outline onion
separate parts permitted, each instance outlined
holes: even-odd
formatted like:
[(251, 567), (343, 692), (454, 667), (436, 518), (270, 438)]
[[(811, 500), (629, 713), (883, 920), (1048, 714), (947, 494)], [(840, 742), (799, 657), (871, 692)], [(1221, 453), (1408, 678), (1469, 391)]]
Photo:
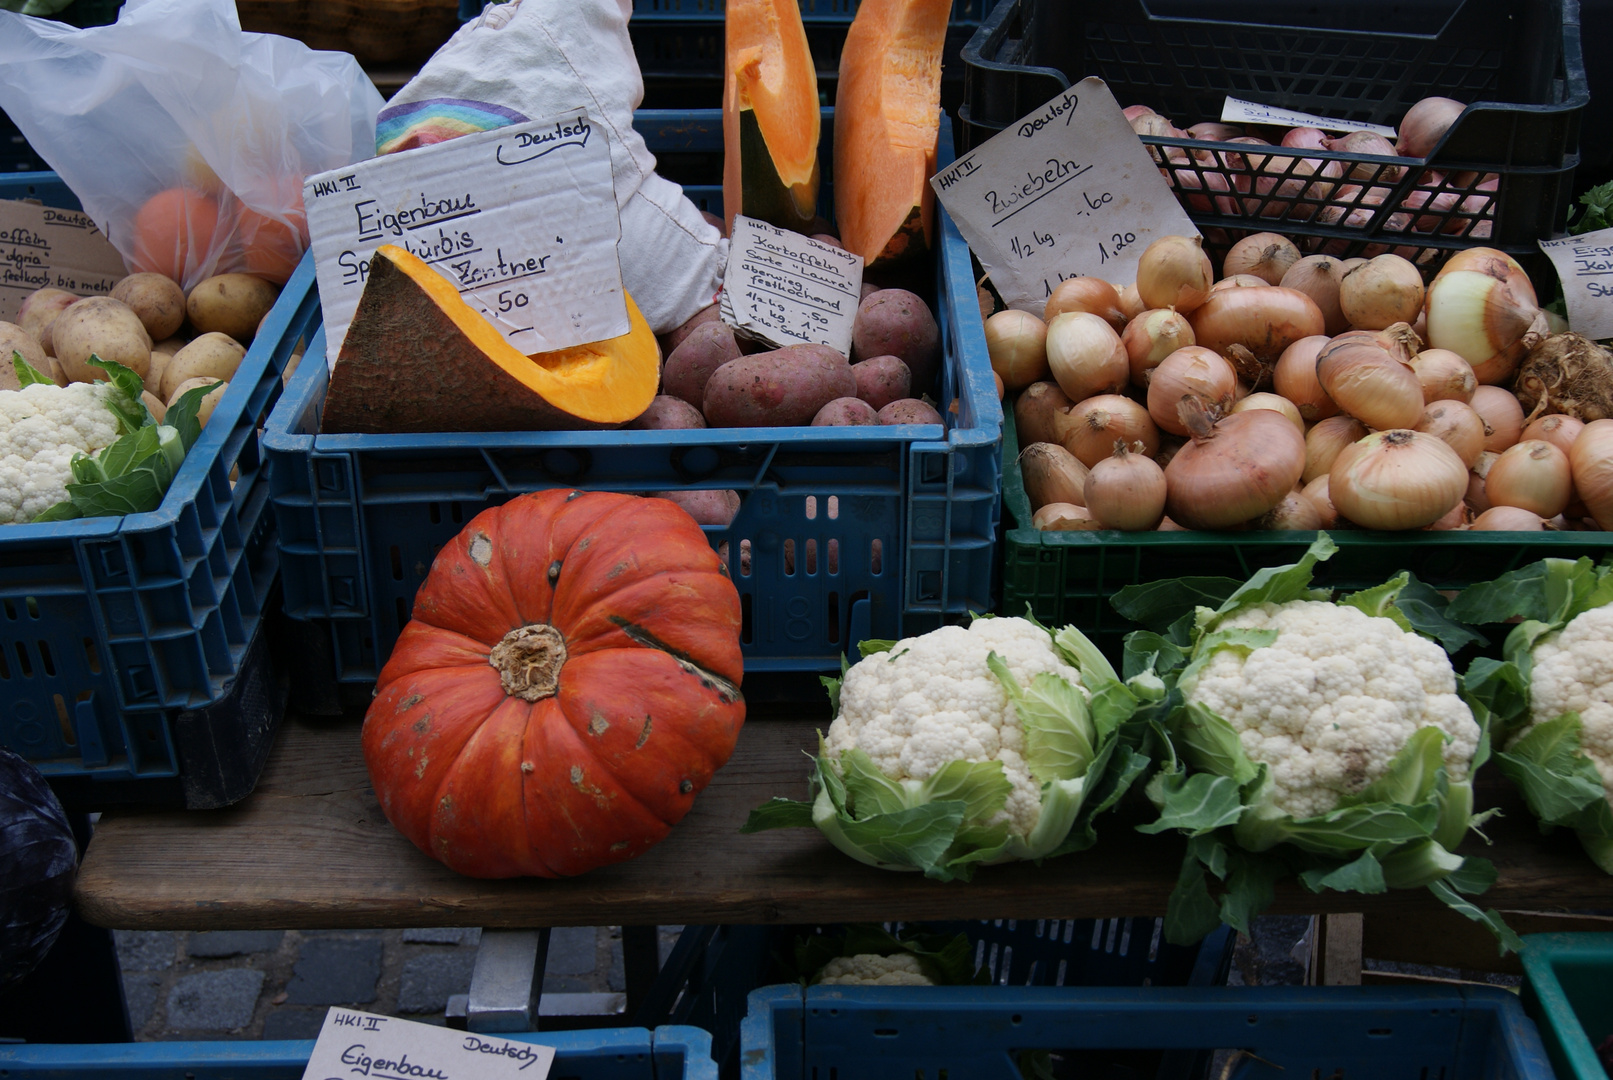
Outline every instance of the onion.
[(1585, 422), (1573, 416), (1553, 413), (1541, 416), (1527, 424), (1520, 436), (1521, 440), (1530, 440), (1539, 439), (1552, 443), (1567, 455), (1585, 426)]
[(1322, 334), (1325, 326), (1321, 311), (1310, 297), (1295, 290), (1268, 285), (1223, 290), (1211, 295), (1204, 304), (1189, 316), (1197, 344), (1225, 355), (1235, 344), (1246, 348), (1258, 363), (1256, 371), (1239, 371), (1257, 386), (1285, 349), (1302, 338)]
[(1193, 440), (1184, 446), (1167, 465), (1167, 512), (1174, 521), (1189, 528), (1212, 529), (1232, 527), (1260, 516), (1278, 504), (1300, 478), (1304, 463), (1304, 439), (1289, 421), (1269, 410), (1256, 410), (1232, 415), (1212, 424), (1203, 405), (1191, 400), (1183, 403), (1181, 422), (1193, 430)]
[(1273, 389), (1293, 404), (1304, 422), (1313, 422), (1335, 415), (1340, 408), (1323, 390), (1316, 374), (1316, 356), (1330, 340), (1326, 335), (1314, 335), (1303, 338), (1289, 346), (1280, 356), (1273, 371)]
[(1429, 97), (1416, 102), (1405, 114), (1398, 129), (1397, 154), (1406, 157), (1427, 158), (1466, 107), (1461, 103), (1445, 97)]
[(1556, 446), (1541, 440), (1520, 441), (1502, 453), (1492, 465), (1486, 479), (1486, 494), (1492, 506), (1514, 506), (1528, 510), (1543, 518), (1553, 517), (1565, 510), (1573, 495), (1573, 491), (1569, 458)]
[(1102, 527), (1085, 507), (1068, 503), (1050, 503), (1037, 510), (1033, 515), (1032, 524), (1035, 529), (1043, 531), (1093, 531)]
[(1405, 351), (1396, 347), (1396, 336), (1401, 328), (1409, 335), (1409, 327), (1399, 324), (1383, 332), (1353, 331), (1334, 338), (1317, 355), (1317, 377), (1324, 391), (1345, 412), (1374, 429), (1409, 428), (1416, 424), (1424, 405), (1421, 385), (1406, 359)]
[(1485, 449), (1497, 452), (1505, 451), (1519, 441), (1523, 427), (1523, 414), (1521, 405), (1511, 393), (1499, 387), (1491, 386), (1479, 386), (1476, 390), (1470, 404), (1484, 422), (1486, 430)]
[(1181, 200), (1189, 209), (1204, 213), (1216, 212), (1234, 217), (1240, 213), (1238, 202), (1230, 194), (1232, 189), (1226, 176), (1217, 171), (1201, 171), (1190, 168), (1160, 169), (1170, 186), (1182, 193)]
[(1444, 400), (1470, 402), (1477, 385), (1471, 366), (1460, 356), (1448, 350), (1426, 349), (1413, 356), (1410, 363), (1423, 390), (1425, 402)]
[(1343, 264), (1336, 258), (1323, 254), (1304, 256), (1293, 264), (1283, 276), (1280, 285), (1306, 294), (1316, 303), (1324, 318), (1324, 333), (1332, 337), (1350, 328), (1339, 304), (1339, 290), (1343, 275)]
[[(1397, 156), (1394, 145), (1377, 133), (1365, 131), (1356, 131), (1337, 138), (1324, 138), (1322, 145), (1327, 150), (1366, 156), (1387, 157)], [(1396, 165), (1382, 165), (1365, 162), (1353, 164), (1348, 174), (1349, 178), (1365, 183), (1396, 183), (1404, 174), (1404, 168)]]
[(1128, 122), (1128, 123), (1140, 116), (1155, 115), (1155, 111), (1151, 107), (1144, 105), (1131, 105), (1126, 107), (1122, 110)]
[(1283, 531), (1312, 531), (1322, 528), (1322, 516), (1315, 504), (1299, 491), (1292, 491), (1284, 495), (1277, 505), (1250, 523), (1250, 528), (1258, 530)]
[(1512, 506), (1495, 506), (1478, 515), (1469, 526), (1470, 531), (1542, 531), (1545, 526), (1541, 518), (1529, 510)]
[(1087, 467), (1061, 446), (1055, 443), (1037, 442), (1026, 446), (1019, 456), (1024, 489), (1034, 511), (1048, 504), (1067, 503), (1084, 505), (1084, 486), (1088, 471)]
[(1113, 454), (1093, 464), (1085, 485), (1085, 505), (1104, 527), (1130, 531), (1151, 530), (1157, 528), (1164, 513), (1167, 485), (1164, 471), (1145, 453), (1141, 443), (1128, 447), (1124, 440), (1116, 440), (1113, 445)]
[(1415, 430), (1436, 436), (1451, 446), (1466, 468), (1471, 468), (1484, 450), (1485, 427), (1482, 418), (1467, 404), (1458, 400), (1438, 400), (1426, 406)]
[(1326, 149), (1326, 143), (1329, 138), (1325, 132), (1313, 127), (1297, 127), (1286, 130), (1280, 145), (1291, 148), (1302, 149)]
[(1395, 254), (1384, 254), (1346, 274), (1341, 280), (1339, 296), (1341, 310), (1352, 327), (1367, 330), (1381, 330), (1396, 323), (1410, 323), (1422, 308), (1424, 291), (1421, 275), (1412, 263)]
[(1147, 403), (1149, 414), (1161, 429), (1176, 435), (1188, 435), (1189, 430), (1178, 414), (1178, 406), (1185, 397), (1195, 398), (1205, 405), (1215, 405), (1232, 399), (1237, 385), (1236, 372), (1228, 361), (1218, 354), (1200, 346), (1187, 346), (1169, 355), (1154, 368), (1147, 390)]
[(1375, 432), (1340, 453), (1330, 471), (1329, 496), (1341, 515), (1356, 524), (1369, 528), (1390, 530), (1419, 529), (1440, 519), (1461, 499), (1466, 490), (1468, 470), (1449, 446), (1434, 436), (1404, 429)]
[(1132, 385), (1146, 388), (1153, 368), (1171, 353), (1182, 347), (1196, 344), (1191, 325), (1185, 316), (1167, 308), (1145, 311), (1128, 323), (1121, 338), (1128, 355)]
[(1338, 521), (1338, 514), (1329, 497), (1329, 476), (1325, 472), (1306, 483), (1301, 491), (1301, 495), (1311, 503), (1318, 513), (1319, 521), (1317, 528), (1328, 529), (1334, 528)]
[(1203, 122), (1190, 126), (1187, 130), (1189, 135), (1194, 139), (1202, 141), (1224, 141), (1242, 136), (1244, 131), (1236, 126), (1218, 122)]
[(1575, 488), (1590, 515), (1603, 530), (1613, 528), (1613, 419), (1599, 419), (1586, 424), (1570, 451), (1571, 470)]
[(1312, 426), (1305, 436), (1306, 458), (1302, 473), (1302, 481), (1309, 483), (1318, 477), (1327, 475), (1338, 455), (1347, 447), (1357, 442), (1368, 434), (1367, 428), (1356, 419), (1343, 415), (1337, 415), (1321, 420)]
[(1484, 450), (1469, 471), (1468, 486), (1464, 501), (1475, 514), (1481, 514), (1490, 508), (1491, 504), (1486, 493), (1486, 478), (1495, 461), (1499, 458), (1499, 453)]
[(1249, 235), (1236, 242), (1228, 252), (1222, 267), (1223, 276), (1250, 274), (1270, 285), (1279, 285), (1288, 269), (1301, 258), (1297, 247), (1285, 237), (1275, 233), (1263, 232)]
[(1237, 274), (1223, 277), (1214, 284), (1210, 290), (1211, 294), (1227, 289), (1240, 288), (1256, 286), (1265, 286), (1269, 284), (1264, 278), (1251, 274)]
[(1126, 316), (1128, 323), (1148, 309), (1142, 301), (1135, 284), (1131, 283), (1118, 290), (1121, 313)]
[(1251, 216), (1284, 217), (1299, 221), (1305, 221), (1316, 215), (1319, 208), (1315, 202), (1291, 202), (1295, 199), (1326, 201), (1337, 187), (1333, 181), (1343, 176), (1343, 164), (1338, 161), (1267, 155), (1252, 179), (1251, 195), (1270, 196), (1267, 200), (1252, 198), (1243, 200), (1245, 213)]
[(1083, 400), (1054, 420), (1059, 443), (1089, 468), (1110, 455), (1117, 440), (1141, 447), (1137, 452), (1152, 456), (1159, 449), (1159, 432), (1145, 407), (1128, 397), (1116, 394), (1104, 394)]
[(1019, 394), (1014, 405), (1014, 418), (1018, 442), (1023, 446), (1038, 442), (1056, 442), (1053, 413), (1069, 409), (1074, 404), (1053, 381), (1043, 381), (1032, 384)]
[(1124, 329), (1127, 321), (1121, 309), (1119, 294), (1113, 285), (1101, 279), (1088, 276), (1079, 276), (1062, 280), (1052, 291), (1045, 304), (1043, 318), (1050, 323), (1057, 315), (1070, 311), (1084, 311), (1100, 316), (1118, 332)]
[(1474, 367), (1476, 377), (1482, 383), (1498, 384), (1510, 376), (1524, 355), (1537, 343), (1545, 328), (1534, 324), (1541, 317), (1535, 294), (1525, 274), (1509, 274), (1503, 279), (1477, 270), (1459, 269), (1438, 274), (1426, 293), (1429, 346), (1458, 353)]
[(1305, 431), (1305, 423), (1295, 405), (1285, 397), (1273, 393), (1262, 392), (1250, 394), (1238, 400), (1231, 410), (1233, 414), (1255, 409), (1265, 409), (1277, 412), (1290, 419), (1302, 436)]
[(1074, 311), (1058, 315), (1049, 322), (1047, 334), (1047, 357), (1054, 378), (1071, 401), (1080, 401), (1098, 394), (1119, 392), (1129, 381), (1130, 369), (1126, 350), (1117, 333), (1105, 319), (1089, 312)]
[(1017, 391), (1049, 376), (1046, 348), (1047, 327), (1043, 321), (1030, 313), (1014, 309), (1006, 309), (990, 316), (985, 322), (985, 339), (992, 370), (1000, 376), (1005, 388)]
[(1140, 297), (1149, 308), (1172, 307), (1186, 315), (1205, 302), (1214, 279), (1213, 268), (1207, 255), (1203, 252), (1201, 239), (1196, 237), (1165, 236), (1154, 240), (1142, 254), (1139, 261), (1136, 284)]
[(1429, 525), (1424, 527), (1426, 531), (1453, 531), (1467, 528), (1467, 508), (1464, 502), (1458, 501), (1446, 514)]
[(1472, 270), (1487, 274), (1500, 280), (1519, 278), (1526, 284), (1529, 280), (1526, 271), (1513, 257), (1497, 249), (1480, 246), (1461, 250), (1452, 254), (1443, 264), (1435, 276), (1436, 281), (1448, 273), (1460, 270)]
[[(1244, 151), (1217, 151), (1223, 167), (1235, 173), (1247, 174), (1261, 169), (1271, 156)], [(1251, 136), (1239, 136), (1224, 141), (1228, 146), (1235, 144), (1242, 146), (1272, 146), (1267, 140)], [(1233, 186), (1241, 192), (1247, 193), (1251, 189), (1252, 181), (1248, 175), (1233, 175)]]

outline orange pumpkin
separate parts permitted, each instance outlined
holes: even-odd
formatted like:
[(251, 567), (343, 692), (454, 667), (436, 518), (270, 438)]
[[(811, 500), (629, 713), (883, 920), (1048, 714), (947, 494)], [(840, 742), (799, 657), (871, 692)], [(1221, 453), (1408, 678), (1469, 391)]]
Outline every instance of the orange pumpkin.
[(211, 195), (185, 188), (169, 188), (154, 195), (141, 206), (132, 223), (134, 249), (130, 261), (131, 271), (160, 273), (183, 285), (195, 284), (188, 281), (206, 262), (220, 223), (220, 205)]
[(549, 489), (480, 513), (439, 553), (415, 600), (413, 615), (382, 672), (361, 735), (371, 780), (388, 820), (423, 851), (459, 872), (478, 877), (565, 876), (638, 856), (665, 836), (731, 753), (744, 718), (739, 598), (697, 523), (669, 500)]

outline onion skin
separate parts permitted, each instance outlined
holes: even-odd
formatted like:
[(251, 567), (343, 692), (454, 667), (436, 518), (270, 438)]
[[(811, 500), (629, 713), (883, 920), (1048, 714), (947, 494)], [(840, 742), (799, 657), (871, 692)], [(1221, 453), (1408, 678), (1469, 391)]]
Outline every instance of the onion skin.
[(1491, 504), (1486, 493), (1486, 477), (1494, 463), (1499, 457), (1499, 453), (1491, 451), (1483, 451), (1469, 471), (1467, 490), (1463, 500), (1473, 513), (1481, 514), (1491, 508)]
[(1033, 383), (1047, 379), (1050, 373), (1046, 352), (1047, 325), (1031, 313), (1007, 308), (990, 316), (985, 322), (985, 337), (991, 365), (1006, 389), (1018, 391)]
[(1045, 303), (1043, 319), (1050, 322), (1058, 315), (1068, 311), (1084, 311), (1097, 315), (1107, 321), (1117, 333), (1124, 329), (1128, 321), (1122, 311), (1119, 294), (1113, 285), (1101, 279), (1088, 276), (1079, 276), (1061, 281), (1053, 290)]
[(1305, 429), (1305, 423), (1293, 402), (1278, 394), (1266, 392), (1250, 394), (1240, 399), (1232, 408), (1231, 413), (1238, 413), (1255, 409), (1268, 409), (1288, 418), (1303, 436)]
[(1396, 149), (1399, 155), (1405, 157), (1426, 158), (1435, 148), (1460, 116), (1465, 107), (1462, 103), (1443, 97), (1429, 97), (1419, 101), (1409, 108), (1399, 125)]
[(1298, 248), (1285, 237), (1275, 233), (1264, 232), (1249, 235), (1236, 242), (1229, 251), (1223, 263), (1222, 276), (1228, 277), (1244, 274), (1252, 275), (1273, 286), (1280, 285), (1285, 274), (1301, 257)]
[(1068, 409), (1074, 404), (1055, 383), (1049, 380), (1031, 384), (1018, 395), (1013, 408), (1017, 439), (1022, 446), (1040, 442), (1057, 443), (1053, 414)]
[(1087, 467), (1057, 443), (1038, 442), (1029, 444), (1021, 453), (1019, 460), (1024, 488), (1034, 512), (1049, 504), (1065, 503), (1084, 505), (1084, 487), (1088, 471)]
[(1123, 442), (1117, 442), (1114, 453), (1093, 465), (1086, 481), (1084, 492), (1087, 507), (1104, 527), (1128, 531), (1154, 530), (1163, 518), (1167, 487), (1164, 471), (1149, 457), (1127, 448)]
[(1529, 422), (1520, 435), (1521, 440), (1540, 439), (1551, 443), (1567, 454), (1571, 451), (1573, 444), (1585, 427), (1585, 422), (1570, 415), (1553, 413), (1541, 416)]
[(1318, 529), (1334, 529), (1338, 523), (1338, 514), (1331, 501), (1328, 490), (1329, 474), (1323, 473), (1305, 484), (1301, 491), (1301, 495), (1312, 503), (1319, 516)]
[(1446, 400), (1470, 402), (1478, 384), (1471, 366), (1459, 354), (1441, 349), (1425, 349), (1411, 359), (1411, 366), (1423, 389), (1425, 403)]
[(1308, 484), (1318, 477), (1327, 475), (1338, 455), (1347, 447), (1366, 437), (1369, 433), (1367, 428), (1357, 420), (1346, 415), (1336, 415), (1315, 423), (1306, 434), (1306, 459), (1301, 479)]
[(1118, 290), (1121, 312), (1126, 317), (1128, 324), (1149, 309), (1142, 301), (1135, 284), (1129, 284)]
[(1273, 390), (1294, 404), (1304, 422), (1312, 423), (1337, 414), (1340, 408), (1326, 393), (1316, 376), (1316, 357), (1330, 339), (1322, 334), (1300, 339), (1288, 347), (1279, 357), (1273, 372)]
[(1423, 307), (1424, 291), (1421, 275), (1412, 263), (1394, 254), (1383, 254), (1345, 274), (1341, 282), (1339, 299), (1342, 312), (1352, 327), (1367, 330), (1381, 330), (1397, 323), (1411, 323)]
[(1153, 368), (1176, 349), (1196, 344), (1191, 325), (1185, 316), (1167, 308), (1145, 311), (1128, 323), (1122, 337), (1128, 356), (1132, 386), (1147, 387)]
[(1325, 322), (1320, 309), (1309, 296), (1296, 290), (1273, 286), (1226, 289), (1213, 294), (1189, 316), (1197, 344), (1223, 355), (1232, 344), (1242, 345), (1264, 364), (1274, 364), (1283, 351), (1299, 339), (1323, 334)]
[(1343, 262), (1329, 255), (1319, 254), (1304, 256), (1290, 267), (1279, 283), (1282, 287), (1297, 290), (1311, 297), (1323, 314), (1325, 335), (1334, 336), (1350, 328), (1339, 304), (1339, 290), (1343, 275)]
[(1304, 440), (1288, 419), (1268, 410), (1253, 410), (1229, 416), (1215, 424), (1210, 437), (1197, 438), (1182, 447), (1166, 468), (1167, 488), (1166, 514), (1174, 521), (1190, 529), (1223, 529), (1238, 526), (1269, 511), (1289, 493), (1299, 479), (1304, 467)]
[(1510, 392), (1496, 386), (1484, 385), (1476, 389), (1470, 404), (1484, 422), (1486, 430), (1484, 449), (1498, 453), (1506, 450), (1518, 442), (1521, 437), (1524, 417), (1521, 404)]
[(1503, 280), (1477, 270), (1458, 269), (1438, 275), (1425, 296), (1429, 346), (1453, 351), (1470, 362), (1480, 383), (1497, 384), (1510, 376), (1529, 349), (1539, 340), (1539, 332), (1531, 333), (1535, 321), (1540, 315), (1535, 295), (1525, 276), (1521, 283), (1515, 275)]
[(1493, 507), (1512, 506), (1527, 510), (1542, 518), (1556, 517), (1567, 507), (1573, 495), (1573, 489), (1569, 458), (1556, 446), (1541, 440), (1519, 441), (1502, 453), (1493, 464), (1486, 478), (1486, 494)]
[(1249, 524), (1252, 529), (1278, 531), (1314, 531), (1323, 527), (1322, 516), (1314, 502), (1304, 496), (1302, 492), (1291, 491), (1273, 508)]
[(1546, 526), (1539, 516), (1525, 509), (1509, 506), (1494, 506), (1477, 516), (1468, 527), (1470, 531), (1543, 531)]
[(1090, 469), (1113, 454), (1116, 440), (1122, 441), (1135, 452), (1152, 457), (1159, 449), (1159, 431), (1144, 406), (1124, 395), (1104, 394), (1083, 400), (1055, 418), (1056, 441)]
[(1378, 336), (1369, 332), (1350, 332), (1335, 338), (1317, 354), (1317, 377), (1324, 391), (1347, 413), (1373, 429), (1411, 428), (1417, 423), (1424, 406), (1422, 388), (1412, 368), (1384, 346)]
[(1196, 237), (1163, 236), (1153, 241), (1140, 257), (1136, 284), (1140, 297), (1149, 308), (1172, 307), (1186, 315), (1205, 302), (1215, 279), (1211, 262), (1202, 249), (1202, 241)]
[(1233, 396), (1237, 386), (1237, 377), (1232, 365), (1220, 355), (1200, 346), (1188, 346), (1174, 352), (1154, 368), (1147, 392), (1147, 411), (1161, 430), (1184, 437), (1189, 431), (1178, 415), (1179, 405), (1184, 396), (1192, 396), (1207, 404), (1216, 404)]
[(1485, 426), (1483, 420), (1467, 403), (1457, 400), (1431, 402), (1426, 408), (1414, 430), (1438, 437), (1453, 449), (1466, 467), (1470, 470), (1484, 450)]
[(1613, 419), (1600, 419), (1588, 423), (1575, 441), (1569, 456), (1574, 486), (1587, 511), (1602, 530), (1613, 528)]
[(1085, 507), (1068, 503), (1050, 503), (1036, 511), (1032, 519), (1032, 526), (1039, 531), (1095, 531), (1102, 527)]
[(1371, 529), (1392, 530), (1420, 529), (1444, 517), (1466, 492), (1468, 471), (1452, 449), (1436, 437), (1405, 429), (1376, 432), (1341, 452), (1329, 472), (1329, 496), (1341, 515), (1355, 524)]
[(1128, 384), (1130, 376), (1129, 358), (1119, 336), (1108, 322), (1100, 316), (1087, 312), (1064, 312), (1048, 322), (1047, 355), (1054, 379), (1073, 402), (1100, 394), (1119, 392)]
[(1444, 516), (1425, 527), (1425, 531), (1454, 531), (1467, 528), (1467, 508), (1465, 503), (1459, 501)]

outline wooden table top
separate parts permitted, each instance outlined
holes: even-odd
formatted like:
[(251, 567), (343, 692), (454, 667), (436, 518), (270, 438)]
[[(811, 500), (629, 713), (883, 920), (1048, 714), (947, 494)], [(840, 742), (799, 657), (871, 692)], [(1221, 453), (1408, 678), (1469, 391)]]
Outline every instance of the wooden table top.
[[(358, 720), (286, 719), (255, 793), (237, 806), (217, 811), (105, 813), (86, 854), (77, 883), (78, 910), (94, 924), (123, 929), (245, 929), (449, 926), (515, 927), (727, 923), (785, 923), (982, 918), (1071, 918), (1163, 914), (1184, 843), (1176, 836), (1146, 836), (1132, 830), (1152, 809), (1139, 799), (1098, 820), (1099, 844), (1090, 851), (1049, 861), (982, 868), (972, 883), (944, 883), (864, 866), (837, 852), (816, 830), (798, 828), (743, 836), (737, 831), (751, 809), (775, 795), (806, 797), (809, 750), (828, 718), (766, 717), (754, 709), (735, 754), (668, 839), (641, 858), (569, 879), (486, 881), (459, 876), (419, 852), (387, 823), (370, 788), (358, 745)], [(1491, 767), (1480, 783), (1479, 806), (1501, 805), (1506, 816), (1487, 825), (1493, 847), (1470, 836), (1468, 849), (1493, 858), (1502, 875), (1482, 906), (1557, 911), (1613, 907), (1613, 879), (1599, 872), (1565, 831), (1543, 838), (1522, 804)], [(1316, 896), (1291, 881), (1280, 884), (1273, 913), (1392, 912), (1451, 918), (1424, 889), (1367, 897), (1329, 892)]]

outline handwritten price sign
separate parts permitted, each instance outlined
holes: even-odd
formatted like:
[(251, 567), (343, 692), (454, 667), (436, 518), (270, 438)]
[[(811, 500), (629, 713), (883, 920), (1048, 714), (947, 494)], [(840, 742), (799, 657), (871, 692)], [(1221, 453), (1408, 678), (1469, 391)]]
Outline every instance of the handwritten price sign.
[(555, 1048), (487, 1035), (471, 1034), (334, 1006), (328, 1011), (302, 1080), (546, 1080), (555, 1056)]

